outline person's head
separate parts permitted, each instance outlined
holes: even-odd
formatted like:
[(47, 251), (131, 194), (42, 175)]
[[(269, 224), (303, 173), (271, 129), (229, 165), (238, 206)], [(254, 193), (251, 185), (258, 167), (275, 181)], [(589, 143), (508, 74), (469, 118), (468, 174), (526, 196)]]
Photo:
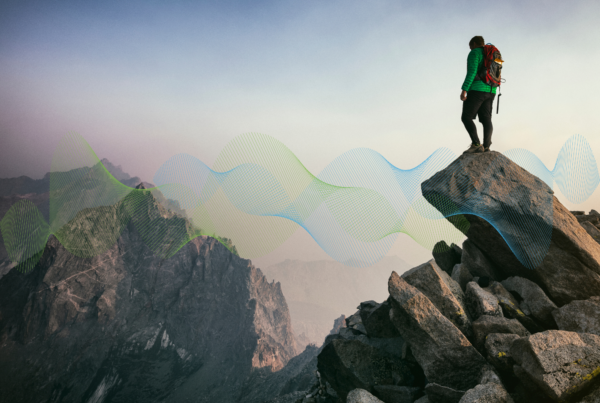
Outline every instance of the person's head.
[(485, 44), (484, 38), (481, 36), (475, 36), (470, 40), (469, 45), (470, 49), (475, 49), (475, 48), (484, 46)]

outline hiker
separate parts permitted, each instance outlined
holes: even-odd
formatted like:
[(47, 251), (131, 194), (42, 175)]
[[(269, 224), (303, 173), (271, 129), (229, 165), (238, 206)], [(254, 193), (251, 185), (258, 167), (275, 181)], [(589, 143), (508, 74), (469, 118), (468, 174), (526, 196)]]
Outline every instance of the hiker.
[[(492, 106), (496, 91), (496, 86), (490, 85), (485, 82), (484, 55), (484, 47), (485, 43), (482, 36), (474, 36), (469, 43), (470, 50), (467, 61), (467, 73), (463, 83), (460, 98), (463, 103), (462, 114), (461, 119), (471, 139), (472, 144), (464, 153), (476, 153), (489, 151), (493, 129), (491, 118), (492, 114)], [(483, 126), (483, 145), (481, 145), (477, 132), (477, 127), (473, 121), (478, 114), (479, 120)]]

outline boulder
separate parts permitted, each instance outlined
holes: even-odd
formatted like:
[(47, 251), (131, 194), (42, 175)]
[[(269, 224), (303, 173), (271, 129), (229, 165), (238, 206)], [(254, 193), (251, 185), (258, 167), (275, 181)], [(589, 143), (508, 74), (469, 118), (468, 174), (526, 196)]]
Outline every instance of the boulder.
[(387, 385), (374, 385), (374, 392), (376, 396), (386, 403), (412, 403), (418, 398), (423, 395), (423, 391), (421, 388), (401, 386)]
[(428, 262), (418, 266), (406, 272), (401, 276), (406, 282), (414, 287), (424, 294), (444, 316), (448, 319), (469, 338), (471, 334), (471, 324), (463, 306), (456, 297), (446, 282), (450, 282), (454, 283), (454, 291), (462, 293), (458, 285), (444, 272), (439, 268), (433, 259)]
[(390, 304), (387, 300), (380, 304), (377, 304), (374, 308), (367, 310), (361, 310), (362, 323), (369, 337), (382, 338), (395, 338), (400, 336), (398, 332), (391, 322), (389, 316)]
[(514, 360), (510, 354), (510, 348), (513, 342), (521, 336), (509, 333), (491, 333), (486, 336), (484, 346), (487, 353), (487, 360), (498, 370), (504, 373), (511, 371), (515, 363)]
[[(453, 220), (449, 221), (464, 231), (470, 242), (476, 245), (494, 265), (503, 277), (515, 276), (526, 277), (539, 285), (558, 307), (575, 300), (584, 300), (596, 295), (600, 286), (600, 246), (581, 226), (577, 220), (553, 195), (552, 188), (498, 152), (475, 154), (465, 154), (421, 184), (422, 194), (433, 206), (446, 216), (462, 213), (469, 224), (467, 229)], [(463, 264), (465, 259), (465, 250), (463, 250)]]
[(317, 368), (324, 380), (328, 382), (341, 398), (345, 399), (349, 392), (354, 389), (359, 388), (372, 391), (372, 386), (378, 384), (382, 385), (386, 384), (404, 386), (402, 385), (412, 386), (414, 378), (408, 366), (395, 356), (383, 353), (377, 348), (367, 345), (357, 340), (347, 340), (339, 338), (331, 340), (318, 355)]
[(552, 316), (552, 312), (558, 307), (551, 301), (540, 287), (530, 280), (520, 277), (510, 277), (502, 282), (502, 286), (509, 291), (521, 299), (519, 305), (522, 311), (527, 315), (531, 315), (539, 321), (547, 328), (556, 328), (556, 324)]
[(346, 403), (385, 403), (380, 400), (367, 391), (363, 389), (357, 388), (348, 393)]
[(498, 280), (502, 277), (492, 263), (476, 245), (476, 244), (468, 239), (463, 242), (462, 265), (475, 277), (485, 277)]
[(590, 222), (585, 221), (587, 222), (582, 222), (581, 225), (586, 231), (595, 241), (600, 243), (600, 231), (597, 226), (594, 225)]
[(474, 281), (467, 284), (465, 295), (466, 304), (471, 316), (474, 320), (483, 315), (498, 316), (504, 316), (498, 303), (498, 299), (494, 295), (483, 289)]
[(445, 272), (451, 274), (453, 268), (456, 264), (460, 264), (462, 252), (461, 248), (453, 243), (449, 247), (445, 241), (440, 241), (434, 245), (433, 252), (432, 254), (434, 258), (437, 265)]
[(423, 370), (428, 381), (459, 390), (467, 390), (478, 384), (483, 370), (487, 365), (485, 360), (451, 321), (447, 319), (423, 293), (409, 284), (395, 272), (392, 272), (388, 284), (391, 305), (390, 318), (404, 340), (408, 343), (415, 358)]
[(555, 401), (569, 400), (580, 394), (592, 389), (600, 380), (600, 336), (589, 334), (555, 330), (550, 330), (515, 340), (511, 346), (510, 353), (519, 366), (523, 369), (545, 394)]
[(470, 272), (463, 264), (458, 264), (453, 267), (451, 278), (457, 282), (463, 291), (465, 291), (467, 283), (468, 283), (474, 279)]
[(357, 312), (345, 319), (346, 325), (347, 328), (356, 330), (364, 334), (368, 333), (367, 332), (362, 323), (361, 313), (359, 309)]
[(530, 336), (530, 334), (518, 320), (486, 315), (484, 315), (473, 322), (473, 329), (475, 341), (475, 346), (481, 349), (484, 345), (487, 336), (492, 333), (501, 333), (514, 334), (520, 337)]
[(462, 390), (456, 390), (449, 387), (444, 386), (434, 383), (428, 383), (425, 388), (425, 391), (427, 395), (429, 402), (434, 403), (458, 403), (466, 391)]
[(514, 403), (513, 400), (503, 386), (497, 383), (488, 383), (484, 384), (478, 385), (476, 387), (467, 391), (458, 403)]
[(600, 336), (600, 297), (593, 297), (584, 301), (573, 301), (557, 310), (553, 311), (553, 316), (560, 330), (571, 331), (582, 333), (588, 333), (595, 334)]
[(430, 403), (430, 402), (427, 396), (424, 396), (420, 398), (415, 401), (414, 403)]
[(575, 217), (580, 224), (586, 223), (586, 222), (591, 224), (594, 225), (600, 225), (600, 216), (599, 216), (595, 214), (584, 215), (576, 215)]

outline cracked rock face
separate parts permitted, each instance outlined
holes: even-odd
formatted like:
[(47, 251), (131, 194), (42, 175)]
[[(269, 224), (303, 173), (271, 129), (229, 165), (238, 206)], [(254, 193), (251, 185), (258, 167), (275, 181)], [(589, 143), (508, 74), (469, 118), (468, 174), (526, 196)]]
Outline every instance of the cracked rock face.
[(212, 237), (199, 237), (188, 243), (169, 259), (160, 259), (147, 247), (133, 225), (129, 224), (116, 243), (105, 254), (92, 258), (80, 258), (72, 255), (54, 238), (50, 239), (36, 268), (26, 275), (13, 270), (0, 279), (0, 401), (28, 402), (51, 401), (71, 402), (90, 401), (150, 401), (179, 402), (191, 397), (200, 402), (237, 402), (245, 379), (254, 368), (281, 369), (296, 353), (288, 310), (279, 283), (268, 283), (262, 273), (247, 260), (235, 256)]
[(597, 385), (600, 380), (600, 336), (595, 335), (556, 330), (550, 330), (515, 340), (510, 349), (510, 354), (536, 384), (551, 398), (556, 401), (560, 401), (572, 398), (580, 393), (585, 393)]
[[(457, 210), (465, 213), (464, 217), (469, 223), (468, 228), (454, 220), (448, 220), (456, 225), (493, 265), (499, 277), (497, 281), (513, 276), (525, 277), (539, 285), (553, 302), (559, 307), (574, 300), (584, 300), (596, 295), (600, 286), (600, 245), (585, 230), (573, 215), (553, 196), (552, 191), (545, 183), (498, 152), (478, 154), (464, 154), (446, 168), (421, 184), (423, 196), (443, 214), (455, 214)], [(537, 262), (538, 257), (543, 259), (532, 271), (519, 261), (505, 239), (510, 239), (511, 244), (523, 259)], [(466, 257), (463, 249), (463, 262)], [(526, 245), (525, 249), (518, 245)]]

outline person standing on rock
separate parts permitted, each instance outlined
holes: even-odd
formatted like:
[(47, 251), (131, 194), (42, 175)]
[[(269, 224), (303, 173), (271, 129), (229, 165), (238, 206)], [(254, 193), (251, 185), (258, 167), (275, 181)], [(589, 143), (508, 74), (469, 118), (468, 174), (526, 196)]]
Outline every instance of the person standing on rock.
[[(463, 103), (462, 114), (461, 119), (471, 139), (472, 144), (464, 153), (475, 153), (489, 151), (493, 129), (491, 118), (492, 114), (492, 105), (496, 92), (496, 88), (489, 85), (482, 81), (479, 74), (483, 68), (484, 55), (483, 48), (485, 44), (484, 40), (482, 36), (474, 36), (469, 43), (470, 51), (467, 61), (467, 73), (463, 83), (460, 98)], [(477, 115), (483, 126), (484, 132), (483, 145), (480, 143), (475, 123), (473, 121)]]

